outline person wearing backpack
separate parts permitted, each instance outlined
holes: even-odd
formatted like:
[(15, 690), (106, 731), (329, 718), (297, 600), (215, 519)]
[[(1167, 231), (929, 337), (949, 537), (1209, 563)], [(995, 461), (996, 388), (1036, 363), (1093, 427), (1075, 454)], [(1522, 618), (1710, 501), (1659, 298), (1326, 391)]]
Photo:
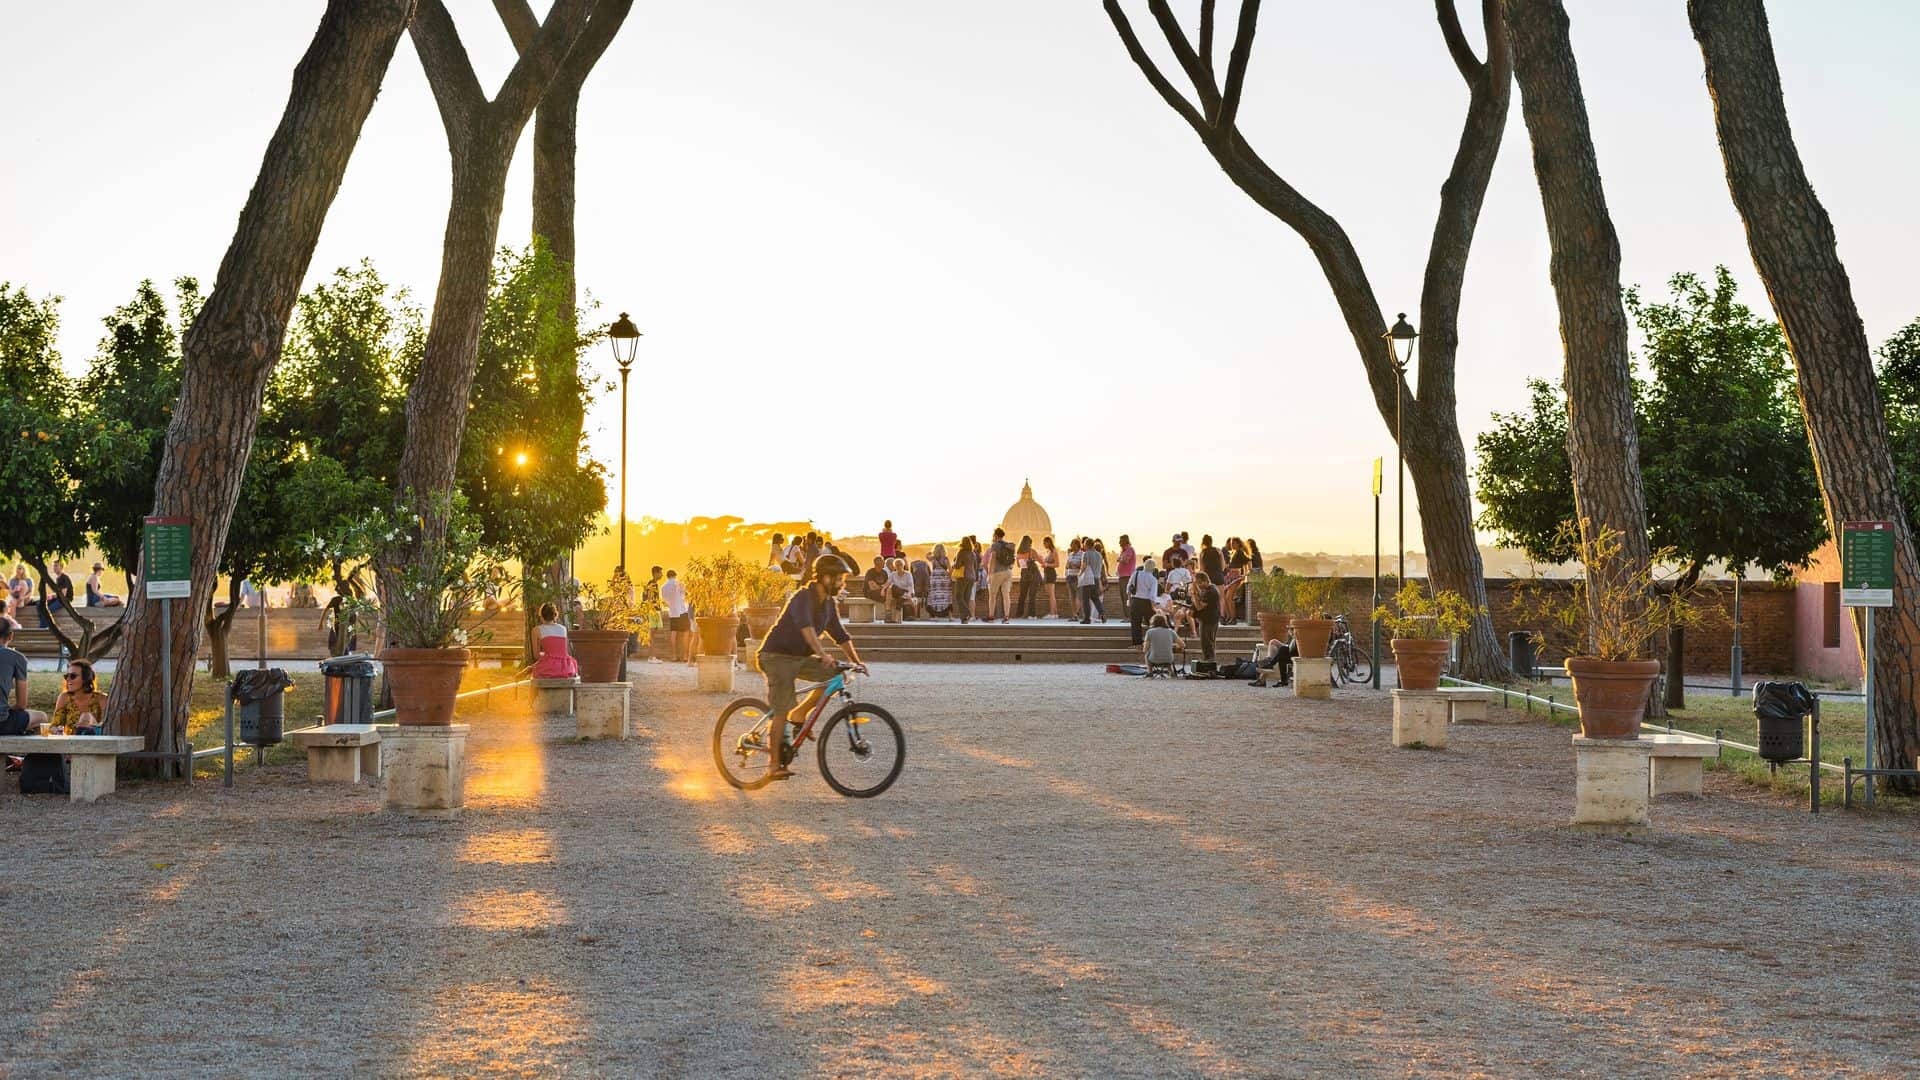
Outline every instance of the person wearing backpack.
[(1004, 528), (995, 528), (993, 535), (994, 539), (989, 550), (989, 594), (985, 617), (990, 621), (997, 610), (1002, 624), (1010, 622), (1013, 606), (1012, 582), (1016, 556), (1014, 545), (1007, 541)]

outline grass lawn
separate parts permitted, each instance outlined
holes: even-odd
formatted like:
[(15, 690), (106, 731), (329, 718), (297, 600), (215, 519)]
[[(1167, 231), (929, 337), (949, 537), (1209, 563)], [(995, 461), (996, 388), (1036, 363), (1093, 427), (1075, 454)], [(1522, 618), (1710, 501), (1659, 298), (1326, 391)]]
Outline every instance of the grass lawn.
[[(1712, 737), (1717, 731), (1723, 739), (1758, 746), (1758, 720), (1753, 714), (1751, 696), (1736, 698), (1724, 693), (1690, 689), (1686, 695), (1687, 709), (1671, 711), (1672, 728)], [(1823, 700), (1821, 710), (1821, 761), (1836, 765), (1850, 755), (1857, 767), (1865, 761), (1865, 707), (1861, 701)], [(1781, 766), (1776, 772), (1754, 754), (1726, 747), (1718, 761), (1708, 760), (1707, 768), (1729, 769), (1753, 783), (1804, 801), (1809, 790), (1807, 765)], [(1573, 698), (1570, 685), (1538, 681), (1517, 684), (1512, 688), (1571, 705)], [(1841, 778), (1829, 772), (1822, 780), (1822, 805), (1841, 803)], [(1889, 797), (1884, 804), (1909, 812), (1920, 811), (1920, 801)], [(1572, 729), (1578, 727), (1574, 714), (1555, 711), (1554, 723)]]
[[(200, 672), (194, 680), (188, 734), (196, 749), (206, 749), (224, 744), (224, 683)], [(316, 673), (292, 673), (293, 687), (285, 694), (283, 727), (288, 730), (316, 724), (324, 708), (324, 677)], [(50, 711), (62, 679), (56, 672), (32, 672), (29, 683), (32, 708)], [(462, 692), (513, 681), (513, 668), (469, 669), (462, 680)], [(284, 742), (267, 750), (265, 761), (272, 765), (300, 760), (300, 751)], [(198, 763), (200, 773), (219, 770), (222, 762), (211, 757)], [(236, 747), (236, 762), (251, 762), (251, 748)], [(98, 678), (101, 691), (110, 689), (113, 673), (102, 673)], [(236, 738), (239, 730), (236, 712)]]

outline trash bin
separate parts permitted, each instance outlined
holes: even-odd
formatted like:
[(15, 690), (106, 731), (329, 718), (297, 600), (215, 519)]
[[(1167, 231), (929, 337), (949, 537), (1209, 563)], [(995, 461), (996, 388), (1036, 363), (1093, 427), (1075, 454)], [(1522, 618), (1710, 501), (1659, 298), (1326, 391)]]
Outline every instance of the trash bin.
[(1512, 631), (1508, 634), (1510, 665), (1515, 675), (1524, 678), (1532, 678), (1536, 667), (1536, 657), (1534, 639), (1532, 633), (1527, 631)]
[(235, 676), (229, 692), (239, 707), (239, 735), (241, 741), (259, 748), (277, 744), (282, 741), (285, 691), (293, 685), (283, 668), (243, 670)]
[(354, 653), (320, 661), (319, 668), (325, 680), (322, 724), (372, 724), (375, 663), (367, 653)]
[(1815, 702), (1813, 695), (1804, 684), (1797, 682), (1759, 682), (1753, 688), (1754, 712), (1758, 721), (1758, 753), (1761, 758), (1775, 764), (1797, 760), (1806, 756), (1803, 717), (1812, 712)]

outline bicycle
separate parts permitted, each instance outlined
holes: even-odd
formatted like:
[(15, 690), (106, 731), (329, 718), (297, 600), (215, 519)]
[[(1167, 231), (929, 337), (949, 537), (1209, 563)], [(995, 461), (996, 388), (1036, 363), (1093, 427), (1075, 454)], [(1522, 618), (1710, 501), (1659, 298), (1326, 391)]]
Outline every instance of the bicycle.
[(1329, 643), (1328, 658), (1332, 660), (1332, 681), (1335, 686), (1369, 683), (1372, 672), (1371, 659), (1366, 652), (1358, 648), (1346, 615), (1336, 615), (1336, 630)]
[[(823, 777), (832, 789), (846, 797), (867, 798), (881, 794), (898, 778), (904, 763), (904, 736), (896, 719), (883, 707), (854, 700), (850, 678), (854, 665), (839, 663), (832, 679), (796, 688), (800, 697), (821, 691), (804, 724), (789, 724), (787, 751), (781, 765), (791, 764), (808, 738), (817, 738), (816, 757)], [(741, 698), (730, 703), (721, 713), (714, 729), (712, 749), (715, 765), (729, 785), (741, 790), (757, 790), (770, 782), (769, 705), (759, 698)], [(837, 698), (846, 702), (813, 734), (829, 704)]]

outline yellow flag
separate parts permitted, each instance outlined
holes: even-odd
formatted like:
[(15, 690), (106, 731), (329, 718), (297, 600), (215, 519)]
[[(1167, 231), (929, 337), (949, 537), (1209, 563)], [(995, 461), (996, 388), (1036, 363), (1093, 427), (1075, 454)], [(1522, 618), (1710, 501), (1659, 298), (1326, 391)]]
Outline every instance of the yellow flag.
[(1373, 463), (1372, 484), (1372, 494), (1378, 498), (1383, 492), (1383, 458), (1376, 457)]

